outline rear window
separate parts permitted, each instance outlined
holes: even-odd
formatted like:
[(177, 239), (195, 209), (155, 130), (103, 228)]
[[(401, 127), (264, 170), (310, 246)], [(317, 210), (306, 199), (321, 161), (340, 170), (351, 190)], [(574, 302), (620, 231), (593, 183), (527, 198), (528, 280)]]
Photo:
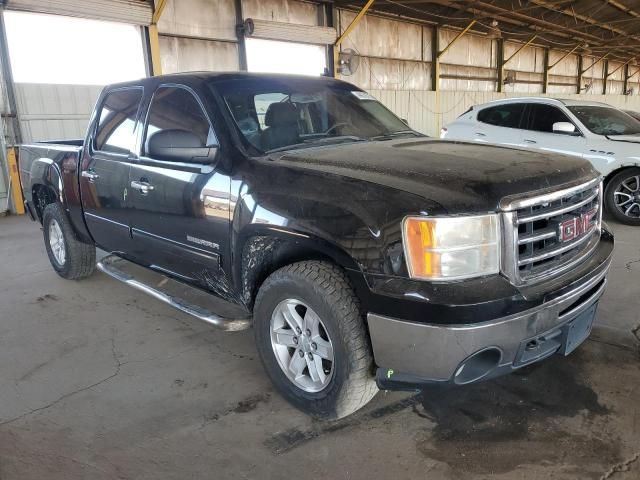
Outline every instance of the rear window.
[(525, 107), (525, 104), (511, 103), (485, 108), (478, 113), (478, 121), (492, 125), (510, 128), (519, 128)]
[(138, 110), (141, 102), (143, 90), (139, 87), (115, 90), (107, 94), (102, 104), (98, 124), (96, 131), (94, 147), (98, 150), (121, 154), (128, 154), (134, 151), (136, 142), (135, 131)]

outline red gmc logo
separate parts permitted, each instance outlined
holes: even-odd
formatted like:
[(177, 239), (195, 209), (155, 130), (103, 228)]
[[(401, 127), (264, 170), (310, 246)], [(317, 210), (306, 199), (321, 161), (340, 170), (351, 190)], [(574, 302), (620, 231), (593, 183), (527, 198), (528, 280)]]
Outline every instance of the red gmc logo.
[(561, 222), (559, 225), (559, 229), (558, 238), (560, 242), (567, 242), (580, 237), (590, 230), (593, 225), (594, 218), (597, 212), (596, 208), (589, 211), (580, 215), (580, 216), (571, 218)]

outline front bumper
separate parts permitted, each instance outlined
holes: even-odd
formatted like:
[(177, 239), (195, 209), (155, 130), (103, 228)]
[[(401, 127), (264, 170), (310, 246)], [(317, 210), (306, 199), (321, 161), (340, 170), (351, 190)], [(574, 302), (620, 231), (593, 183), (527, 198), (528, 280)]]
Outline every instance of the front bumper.
[(413, 389), (422, 384), (444, 383), (465, 384), (507, 373), (515, 369), (541, 360), (560, 351), (568, 354), (567, 335), (580, 322), (582, 328), (587, 328), (581, 341), (590, 333), (591, 322), (599, 299), (604, 291), (611, 259), (610, 254), (606, 260), (569, 288), (562, 288), (558, 295), (548, 295), (550, 299), (533, 308), (504, 317), (478, 323), (450, 325), (411, 322), (371, 313), (367, 317), (374, 355), (378, 369), (377, 382), (382, 389)]

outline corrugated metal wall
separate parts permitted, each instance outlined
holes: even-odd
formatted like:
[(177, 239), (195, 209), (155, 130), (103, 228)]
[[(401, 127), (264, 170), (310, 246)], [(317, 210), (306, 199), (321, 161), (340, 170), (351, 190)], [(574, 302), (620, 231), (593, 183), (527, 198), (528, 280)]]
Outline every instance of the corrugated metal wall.
[[(474, 92), (448, 92), (419, 91), (384, 89), (373, 89), (369, 92), (377, 98), (401, 118), (407, 119), (411, 127), (430, 136), (439, 136), (441, 128), (456, 118), (471, 106), (502, 98), (522, 96), (518, 93)], [(640, 111), (640, 96), (635, 95), (631, 96), (615, 95), (592, 95), (588, 99), (592, 101), (601, 101), (617, 107), (632, 110)], [(584, 99), (584, 95), (570, 94), (561, 94), (562, 98)], [(536, 96), (558, 96), (554, 94), (545, 95), (540, 94)]]
[(62, 139), (84, 138), (89, 118), (102, 87), (98, 86), (76, 85), (26, 84), (17, 83), (15, 87), (16, 99), (22, 135), (25, 143), (34, 141)]
[(160, 36), (161, 66), (163, 73), (169, 73), (204, 70), (211, 71), (231, 71), (239, 69), (237, 40), (235, 32), (236, 18), (234, 0), (168, 0), (158, 25)]

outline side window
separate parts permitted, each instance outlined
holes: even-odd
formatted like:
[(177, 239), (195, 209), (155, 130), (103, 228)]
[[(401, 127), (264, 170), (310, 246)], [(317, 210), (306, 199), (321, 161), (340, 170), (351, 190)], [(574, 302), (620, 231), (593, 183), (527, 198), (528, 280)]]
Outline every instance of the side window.
[(130, 88), (118, 90), (108, 93), (101, 107), (98, 125), (96, 131), (94, 146), (97, 150), (122, 154), (128, 154), (134, 150), (136, 142), (135, 131), (136, 119), (143, 92), (142, 88)]
[(524, 104), (514, 103), (499, 105), (485, 108), (478, 112), (477, 118), (480, 122), (502, 127), (515, 128), (520, 128), (521, 120), (524, 110)]
[(192, 138), (197, 139), (201, 148), (216, 143), (216, 139), (210, 124), (200, 104), (191, 92), (184, 88), (167, 86), (158, 88), (153, 96), (149, 111), (144, 148), (145, 154), (147, 153), (149, 140), (156, 132), (167, 130), (188, 132), (192, 134)]
[(567, 122), (572, 123), (570, 119), (559, 109), (555, 106), (543, 104), (532, 104), (528, 106), (530, 110), (527, 130), (531, 130), (550, 133), (553, 133), (553, 124), (557, 122)]

